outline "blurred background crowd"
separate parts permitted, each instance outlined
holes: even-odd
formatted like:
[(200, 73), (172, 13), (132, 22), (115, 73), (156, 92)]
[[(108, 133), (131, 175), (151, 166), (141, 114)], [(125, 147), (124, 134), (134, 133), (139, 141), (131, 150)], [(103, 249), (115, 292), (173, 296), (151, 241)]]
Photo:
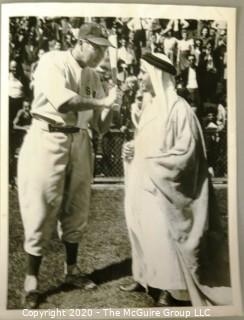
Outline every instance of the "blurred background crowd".
[[(198, 117), (204, 132), (207, 149), (210, 172), (213, 176), (225, 178), (227, 174), (227, 131), (227, 107), (226, 103), (227, 61), (227, 26), (225, 21), (168, 19), (130, 18), (91, 18), (69, 17), (15, 17), (10, 19), (9, 52), (9, 133), (10, 185), (15, 187), (16, 165), (19, 149), (32, 120), (30, 110), (31, 103), (33, 96), (33, 76), (40, 57), (47, 51), (56, 50), (67, 50), (75, 44), (79, 28), (84, 22), (93, 21), (104, 25), (113, 39), (117, 42), (117, 82), (121, 92), (121, 105), (113, 111), (113, 121), (109, 132), (102, 136), (92, 132), (95, 158), (95, 176), (116, 177), (123, 177), (123, 168), (121, 158), (121, 147), (124, 141), (130, 139), (136, 126), (140, 111), (135, 106), (134, 101), (141, 98), (137, 77), (139, 73), (141, 56), (145, 51), (161, 52), (167, 55), (177, 69), (176, 84), (177, 92), (187, 100)], [(97, 69), (105, 90), (111, 85), (112, 79), (108, 55)]]

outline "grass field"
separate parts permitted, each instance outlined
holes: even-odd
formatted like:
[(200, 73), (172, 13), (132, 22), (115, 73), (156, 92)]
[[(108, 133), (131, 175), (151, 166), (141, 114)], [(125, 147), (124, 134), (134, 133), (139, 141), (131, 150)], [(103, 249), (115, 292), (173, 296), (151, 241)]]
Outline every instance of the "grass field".
[[(55, 233), (52, 239), (46, 256), (44, 257), (40, 272), (40, 278), (42, 297), (39, 308), (93, 308), (154, 307), (153, 299), (144, 293), (127, 293), (119, 291), (119, 285), (131, 281), (131, 263), (130, 248), (124, 216), (123, 205), (124, 192), (123, 187), (116, 185), (102, 186), (104, 185), (93, 186), (89, 224), (84, 234), (79, 251), (79, 264), (83, 272), (89, 273), (92, 278), (98, 285), (97, 289), (90, 291), (84, 291), (65, 287), (62, 285), (63, 275), (63, 266), (64, 256), (63, 247)], [(21, 309), (20, 303), (24, 276), (25, 257), (23, 249), (23, 230), (20, 217), (16, 190), (10, 190), (10, 197), (9, 224), (10, 228), (9, 233), (10, 237), (9, 248), (9, 272), (8, 309)], [(217, 188), (217, 192), (218, 201), (224, 222), (226, 223), (227, 200), (226, 187), (222, 186)]]

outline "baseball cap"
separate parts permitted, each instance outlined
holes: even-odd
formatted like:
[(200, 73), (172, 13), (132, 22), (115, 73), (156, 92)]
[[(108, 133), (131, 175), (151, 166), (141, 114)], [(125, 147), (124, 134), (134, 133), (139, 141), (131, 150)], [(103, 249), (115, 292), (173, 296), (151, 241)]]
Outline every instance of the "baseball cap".
[(81, 26), (78, 33), (78, 39), (84, 40), (88, 40), (88, 41), (96, 44), (102, 46), (113, 46), (108, 39), (108, 34), (106, 28), (96, 23), (90, 22), (92, 23), (86, 23)]

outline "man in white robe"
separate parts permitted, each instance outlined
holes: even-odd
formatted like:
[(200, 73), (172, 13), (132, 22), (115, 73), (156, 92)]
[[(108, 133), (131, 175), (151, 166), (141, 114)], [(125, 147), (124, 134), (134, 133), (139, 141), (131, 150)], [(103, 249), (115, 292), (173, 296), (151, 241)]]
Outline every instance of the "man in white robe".
[(147, 291), (149, 287), (157, 289), (161, 292), (158, 303), (159, 306), (169, 305), (173, 301), (190, 299), (193, 306), (216, 305), (226, 305), (231, 304), (231, 292), (229, 286), (229, 276), (228, 253), (225, 247), (226, 243), (214, 201), (213, 191), (209, 180), (205, 146), (200, 124), (191, 108), (185, 100), (176, 94), (173, 75), (177, 72), (170, 61), (165, 55), (146, 53), (141, 60), (141, 71), (140, 76), (144, 93), (141, 118), (136, 131), (134, 141), (127, 142), (123, 149), (123, 156), (125, 160), (125, 182), (126, 186), (125, 203), (125, 212), (132, 252), (132, 270), (135, 283), (128, 286), (121, 286), (121, 290), (128, 291), (134, 291), (144, 287)]

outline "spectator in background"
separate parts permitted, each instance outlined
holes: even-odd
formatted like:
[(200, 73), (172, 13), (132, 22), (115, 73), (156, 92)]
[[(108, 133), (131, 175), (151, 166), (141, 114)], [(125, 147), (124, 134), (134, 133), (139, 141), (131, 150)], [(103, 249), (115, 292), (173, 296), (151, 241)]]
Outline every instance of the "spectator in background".
[(226, 97), (221, 95), (219, 98), (217, 108), (217, 120), (218, 132), (221, 132), (226, 129), (227, 114), (226, 107)]
[(26, 37), (25, 33), (23, 29), (18, 29), (20, 30), (17, 30), (16, 38), (15, 45), (16, 43), (16, 48), (18, 48), (21, 53), (23, 52), (26, 41)]
[(45, 50), (41, 48), (38, 51), (37, 57), (38, 55), (38, 60), (31, 64), (30, 82), (30, 90), (34, 91), (33, 90), (33, 85), (34, 77), (34, 73), (38, 64), (39, 61), (41, 57), (45, 52)]
[(66, 50), (73, 47), (75, 43), (75, 39), (73, 35), (74, 34), (68, 33), (65, 37), (64, 42), (63, 40), (62, 50)]
[(28, 130), (30, 126), (32, 119), (32, 117), (30, 111), (30, 102), (26, 99), (24, 99), (23, 103), (23, 107), (18, 111), (16, 116), (13, 122), (13, 129), (14, 129), (16, 133), (16, 137), (18, 137), (17, 141), (16, 142), (16, 151), (14, 152), (18, 153), (19, 149), (21, 146), (23, 142), (24, 137)]
[(146, 29), (148, 29), (147, 25), (147, 20), (142, 18), (132, 18), (127, 24), (128, 27), (130, 31), (132, 31), (134, 36), (133, 40), (135, 53), (136, 58), (136, 62), (139, 69), (139, 62), (141, 57), (142, 51), (142, 47), (146, 47), (146, 40), (147, 42), (146, 33)]
[(59, 41), (55, 41), (54, 48), (54, 50), (61, 50), (62, 48), (61, 42)]
[(201, 74), (201, 95), (203, 102), (211, 102), (211, 103), (215, 102), (216, 93), (218, 77), (218, 72), (216, 60), (216, 56), (214, 53), (211, 43), (209, 42), (206, 47), (205, 52), (203, 52), (200, 58), (199, 67)]
[(142, 113), (142, 105), (143, 95), (141, 90), (138, 90), (136, 94), (135, 101), (131, 106), (131, 118), (134, 128), (137, 129), (139, 125), (140, 120)]
[(227, 50), (226, 45), (224, 42), (220, 41), (217, 45), (217, 46), (213, 53), (215, 57), (217, 72), (217, 77), (218, 85), (217, 94), (221, 92), (226, 92), (226, 68), (227, 62), (226, 64), (227, 54)]
[(118, 60), (117, 67), (118, 65), (118, 71), (117, 75), (118, 85), (121, 86), (125, 81), (128, 76), (128, 73), (127, 66), (124, 60)]
[(216, 39), (217, 41), (216, 34), (216, 29), (212, 27), (209, 29), (209, 41), (214, 49), (216, 48)]
[(195, 57), (196, 61), (195, 63), (197, 67), (199, 64), (200, 58), (202, 51), (202, 40), (200, 38), (196, 38), (194, 41), (194, 44), (192, 53)]
[(209, 110), (205, 119), (204, 120), (204, 129), (207, 153), (208, 165), (208, 169), (211, 176), (214, 177), (215, 175), (215, 169), (217, 161), (218, 151), (218, 135), (217, 131), (218, 127), (216, 123), (216, 112), (213, 110)]
[(177, 38), (173, 36), (171, 28), (167, 33), (165, 33), (163, 41), (163, 50), (165, 55), (168, 56), (168, 57), (175, 66), (176, 60), (177, 50), (178, 42)]
[(211, 27), (215, 29), (216, 31), (216, 41), (217, 45), (220, 45), (220, 41), (224, 43), (226, 46), (227, 40), (227, 25), (226, 21), (222, 20), (220, 21), (216, 20), (212, 22)]
[(12, 33), (10, 31), (9, 36), (9, 55), (10, 59), (14, 59), (14, 55), (16, 48), (16, 47), (13, 37)]
[(29, 89), (28, 86), (28, 81), (22, 70), (22, 66), (15, 61), (11, 59), (9, 67), (9, 81), (8, 87), (9, 99), (9, 182), (10, 186), (15, 187), (16, 167), (16, 161), (15, 156), (16, 150), (18, 143), (18, 137), (13, 127), (13, 122), (18, 112), (22, 107), (23, 101), (26, 96), (28, 96)]
[(130, 29), (128, 27), (127, 23), (129, 22), (130, 18), (117, 18), (115, 19), (118, 26), (119, 24), (120, 26), (121, 32), (124, 39), (126, 39), (127, 42), (129, 38)]
[(85, 19), (82, 17), (70, 17), (71, 31), (71, 33), (74, 37), (76, 39), (78, 38), (78, 34), (80, 26), (83, 24)]
[(196, 108), (196, 110), (198, 117), (202, 116), (202, 112), (200, 94), (199, 85), (200, 87), (200, 74), (199, 69), (196, 65), (196, 60), (194, 55), (192, 54), (191, 53), (188, 57), (189, 66), (185, 69), (182, 71), (181, 76), (183, 85), (186, 90), (187, 90), (188, 94), (188, 99), (187, 99), (191, 106)]
[(59, 41), (61, 40), (60, 31), (60, 26), (56, 21), (56, 19), (47, 17), (45, 20), (46, 30), (46, 32), (48, 40), (52, 40), (55, 39)]
[(185, 29), (183, 29), (181, 35), (182, 35), (182, 39), (178, 41), (177, 61), (178, 72), (180, 73), (181, 72), (187, 67), (188, 67), (188, 58), (189, 54), (193, 52), (194, 43), (193, 39), (188, 37), (188, 31)]
[(20, 110), (21, 109), (24, 97), (28, 96), (29, 92), (29, 82), (24, 73), (21, 65), (14, 60), (10, 60), (9, 71), (9, 119), (10, 123), (12, 123), (19, 109)]
[[(60, 25), (59, 29), (60, 35), (60, 39), (61, 43), (64, 43), (66, 35), (72, 32), (72, 25), (70, 23), (68, 18), (66, 17), (62, 17), (60, 21)], [(58, 38), (57, 40), (59, 40)]]
[(19, 130), (24, 131), (25, 134), (28, 130), (30, 126), (32, 118), (30, 111), (30, 103), (26, 98), (23, 102), (23, 107), (18, 111), (16, 116), (13, 122), (13, 127), (15, 130)]
[(123, 25), (121, 25), (121, 24), (117, 22), (117, 18), (114, 23), (115, 23), (116, 28), (116, 32), (118, 41), (118, 43), (121, 43), (122, 39), (126, 37), (124, 36), (123, 31)]
[(135, 98), (138, 88), (137, 82), (137, 78), (134, 76), (128, 76), (125, 82), (125, 88), (123, 93), (122, 102), (120, 113), (121, 117), (121, 123), (122, 127), (121, 129), (125, 134), (126, 136), (126, 132), (130, 129), (134, 127), (133, 126), (131, 118), (131, 107), (135, 100)]
[(37, 43), (36, 38), (34, 31), (31, 31), (28, 36), (27, 39), (27, 41), (24, 48), (23, 55), (23, 61), (22, 65), (25, 73), (28, 77), (30, 79), (31, 75), (30, 77), (31, 70), (30, 69), (31, 64), (35, 62), (37, 59), (38, 52), (39, 48)]
[(122, 38), (121, 41), (120, 47), (119, 47), (117, 55), (118, 56), (118, 60), (123, 60), (126, 64), (129, 69), (135, 62), (135, 56), (131, 51), (130, 49), (128, 50), (127, 42), (125, 38)]
[(36, 36), (36, 40), (38, 44), (38, 48), (39, 47), (43, 46), (44, 36), (44, 23), (42, 19), (38, 17), (37, 16), (36, 21), (34, 28)]
[(173, 36), (179, 39), (182, 37), (182, 31), (183, 29), (187, 29), (189, 27), (189, 23), (184, 19), (170, 19), (166, 27), (163, 32), (166, 33), (170, 30), (172, 30)]
[(202, 44), (202, 50), (205, 51), (207, 46), (207, 45), (211, 39), (210, 40), (209, 33), (209, 28), (207, 26), (203, 26), (202, 30), (201, 31), (200, 37)]
[(154, 52), (162, 52), (163, 50), (161, 42), (157, 39), (157, 35), (154, 33), (153, 32), (147, 42), (147, 46), (148, 50), (149, 51), (153, 53)]
[(218, 155), (217, 158), (216, 175), (221, 177), (225, 177), (227, 173), (227, 117), (226, 102), (226, 98), (225, 94), (220, 94), (217, 101), (217, 110), (216, 121), (217, 127), (218, 141), (217, 151)]

